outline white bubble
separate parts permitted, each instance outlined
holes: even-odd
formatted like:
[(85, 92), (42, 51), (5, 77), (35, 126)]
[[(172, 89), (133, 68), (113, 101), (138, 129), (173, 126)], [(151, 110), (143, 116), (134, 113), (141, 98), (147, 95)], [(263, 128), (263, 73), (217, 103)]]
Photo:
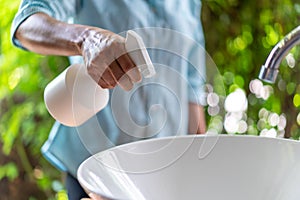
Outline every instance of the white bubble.
[(258, 95), (256, 96), (259, 98), (263, 98), (261, 99), (267, 100), (270, 96), (273, 91), (273, 88), (271, 86), (267, 85), (262, 87), (261, 87)]
[(238, 112), (247, 110), (248, 104), (248, 102), (245, 93), (242, 89), (236, 89), (235, 91), (229, 94), (225, 100), (225, 104), (224, 106), (226, 111), (229, 112)]
[(207, 111), (209, 112), (207, 113), (211, 116), (215, 116), (218, 115), (220, 111), (220, 107), (219, 106), (215, 106), (213, 107), (208, 107)]
[(247, 123), (243, 120), (241, 120), (241, 122), (240, 120), (238, 124), (238, 128), (237, 132), (240, 133), (245, 133), (247, 131), (248, 127)]
[(206, 85), (206, 90), (208, 93), (212, 93), (213, 91), (213, 86), (210, 84), (206, 84), (205, 87)]
[(209, 93), (207, 96), (207, 102), (209, 106), (214, 107), (218, 105), (219, 101), (219, 96), (215, 93), (211, 92), (213, 93)]
[(267, 124), (265, 119), (260, 119), (257, 123), (257, 128), (260, 130), (262, 130), (266, 127), (266, 123)]
[(260, 80), (256, 79), (255, 79), (251, 81), (249, 85), (249, 88), (252, 93), (258, 95), (259, 93), (259, 92), (263, 86), (263, 84)]
[(279, 115), (276, 113), (271, 113), (268, 118), (268, 121), (271, 126), (273, 126), (273, 127), (278, 125), (279, 123), (279, 119), (280, 121)]
[(227, 133), (232, 134), (237, 132), (239, 127), (239, 125), (238, 121), (235, 117), (229, 116), (230, 117), (226, 117), (224, 123), (224, 127), (227, 132)]
[(267, 132), (267, 137), (269, 137), (276, 138), (277, 136), (277, 131), (273, 128), (271, 129)]
[(296, 121), (297, 119), (297, 124), (300, 125), (300, 113), (298, 113), (297, 117)]
[(226, 117), (230, 117), (234, 118), (238, 121), (242, 119), (244, 117), (244, 113), (242, 112), (229, 112), (231, 113), (226, 113)]
[(286, 82), (282, 79), (281, 78), (278, 82), (278, 89), (281, 91), (285, 91), (286, 89)]
[(268, 129), (264, 129), (260, 132), (260, 136), (265, 137), (276, 138), (277, 137), (277, 133), (275, 129), (273, 128), (269, 130)]
[(268, 129), (265, 129), (261, 130), (261, 131), (259, 135), (263, 137), (266, 136), (266, 135), (268, 131)]
[(289, 53), (286, 57), (286, 59), (287, 63), (290, 68), (294, 68), (295, 66), (295, 64), (296, 62), (294, 57), (293, 54)]
[(285, 129), (287, 122), (287, 120), (284, 114), (281, 114), (279, 117), (279, 121), (277, 127), (279, 131), (283, 131)]
[(269, 114), (269, 111), (267, 109), (263, 108), (261, 110), (260, 108), (259, 114), (259, 118), (262, 119), (262, 118), (267, 119)]

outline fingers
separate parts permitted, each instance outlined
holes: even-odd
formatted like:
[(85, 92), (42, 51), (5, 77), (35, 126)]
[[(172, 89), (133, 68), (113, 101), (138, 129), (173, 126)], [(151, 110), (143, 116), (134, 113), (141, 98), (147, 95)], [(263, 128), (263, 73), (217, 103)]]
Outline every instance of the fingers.
[(125, 47), (125, 38), (111, 32), (102, 30), (93, 34), (87, 37), (83, 45), (83, 53), (84, 58), (88, 71), (89, 75), (103, 88), (108, 88), (110, 89), (115, 87), (118, 85), (125, 90), (130, 90), (133, 86), (134, 83), (140, 82), (142, 78), (140, 72), (128, 54)]
[(141, 75), (141, 74), (135, 64), (127, 53), (126, 53), (122, 55), (117, 59), (117, 61), (123, 70), (128, 75), (130, 79), (133, 83), (140, 82), (142, 78)]
[(133, 87), (133, 83), (131, 82), (129, 77), (125, 74), (125, 75), (120, 78), (119, 82), (118, 82), (121, 87), (125, 90), (128, 91), (132, 89)]
[(107, 66), (105, 70), (102, 74), (100, 80), (99, 78), (98, 84), (103, 88), (109, 88), (109, 89), (113, 88), (117, 85), (120, 85), (121, 88), (127, 91), (128, 91), (133, 88), (133, 84), (141, 81), (141, 75), (138, 69), (128, 55), (129, 54), (124, 54)]

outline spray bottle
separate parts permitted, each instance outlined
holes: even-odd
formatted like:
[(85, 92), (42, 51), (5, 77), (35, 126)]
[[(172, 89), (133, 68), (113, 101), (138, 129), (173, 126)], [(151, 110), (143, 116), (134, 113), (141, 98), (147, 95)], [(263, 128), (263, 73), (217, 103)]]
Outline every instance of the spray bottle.
[[(44, 93), (44, 99), (47, 109), (54, 119), (67, 126), (79, 126), (89, 119), (106, 106), (109, 100), (109, 93), (108, 89), (103, 89), (90, 77), (84, 64), (73, 64), (67, 68), (46, 86)], [(155, 74), (155, 70), (146, 49), (142, 39), (136, 32), (130, 30), (127, 33), (125, 43), (125, 47), (129, 55), (136, 65), (144, 78), (150, 78)]]

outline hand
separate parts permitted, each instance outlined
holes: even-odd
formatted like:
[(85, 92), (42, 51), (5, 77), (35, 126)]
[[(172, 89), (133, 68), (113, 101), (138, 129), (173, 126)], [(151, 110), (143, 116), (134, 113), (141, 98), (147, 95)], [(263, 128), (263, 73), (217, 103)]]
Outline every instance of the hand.
[(92, 198), (83, 198), (79, 200), (106, 200), (97, 195), (92, 193), (91, 193), (88, 195)]
[(76, 24), (68, 24), (57, 20), (44, 13), (36, 13), (27, 18), (19, 27), (16, 33), (16, 37), (24, 47), (34, 52), (45, 55), (60, 55), (65, 56), (82, 55), (89, 73), (94, 80), (103, 88), (114, 88), (117, 84), (126, 90), (130, 90), (133, 86), (133, 84), (141, 80), (141, 74), (130, 57), (126, 52), (125, 45), (125, 39), (118, 35), (107, 30), (94, 27)]
[(83, 42), (81, 47), (82, 55), (83, 55), (88, 72), (95, 81), (103, 88), (113, 88), (117, 85), (119, 85), (125, 90), (130, 90), (133, 86), (134, 83), (141, 81), (141, 75), (138, 69), (135, 64), (127, 53), (125, 47), (125, 38), (118, 35), (109, 31), (101, 29), (92, 29), (94, 30), (89, 30), (85, 33)]

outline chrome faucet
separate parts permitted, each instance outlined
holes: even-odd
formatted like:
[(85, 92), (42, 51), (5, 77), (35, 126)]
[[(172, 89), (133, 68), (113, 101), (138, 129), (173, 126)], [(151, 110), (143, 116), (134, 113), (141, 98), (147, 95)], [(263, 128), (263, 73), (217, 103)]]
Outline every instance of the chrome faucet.
[(282, 60), (291, 49), (295, 46), (300, 43), (300, 26), (298, 26), (284, 37), (280, 42), (278, 42), (269, 55), (265, 63), (261, 68), (259, 75), (259, 79), (270, 83), (274, 83), (276, 80), (279, 71), (279, 67)]

